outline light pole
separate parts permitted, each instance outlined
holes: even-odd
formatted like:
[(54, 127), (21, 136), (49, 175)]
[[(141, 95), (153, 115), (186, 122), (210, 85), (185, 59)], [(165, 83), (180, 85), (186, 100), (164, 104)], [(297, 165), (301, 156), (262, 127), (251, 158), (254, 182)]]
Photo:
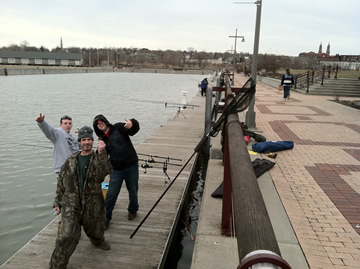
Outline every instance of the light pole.
[(235, 36), (228, 36), (231, 38), (235, 38), (235, 43), (233, 55), (233, 78), (232, 85), (234, 85), (235, 78), (236, 64), (236, 57), (235, 59), (236, 54), (236, 50), (237, 38), (242, 38), (242, 41), (240, 42), (245, 42), (244, 36), (238, 36), (237, 33), (237, 28), (236, 31)]
[(99, 67), (99, 50), (97, 47), (97, 67)]
[(110, 66), (110, 64), (109, 59), (110, 61), (109, 56), (109, 49), (107, 49), (108, 65), (108, 69)]
[[(257, 6), (257, 11), (256, 18), (255, 33), (254, 44), (253, 55), (252, 64), (251, 77), (255, 83), (256, 81), (256, 76), (258, 60), (258, 49), (259, 45), (260, 27), (261, 12), (262, 0), (258, 0), (254, 2), (233, 2), (236, 4), (249, 4), (249, 3), (258, 5)], [(255, 94), (250, 102), (249, 107), (249, 108), (246, 114), (246, 125), (250, 128), (256, 128), (256, 120), (255, 122), (256, 113), (254, 112), (255, 96)]]

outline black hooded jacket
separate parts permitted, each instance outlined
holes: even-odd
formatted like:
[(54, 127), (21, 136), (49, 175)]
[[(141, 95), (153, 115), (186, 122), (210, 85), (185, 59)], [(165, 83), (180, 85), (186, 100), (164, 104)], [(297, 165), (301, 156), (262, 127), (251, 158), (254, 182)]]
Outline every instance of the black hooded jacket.
[[(109, 154), (111, 163), (115, 170), (119, 170), (130, 167), (137, 163), (138, 163), (138, 157), (134, 147), (129, 136), (135, 135), (140, 129), (138, 121), (134, 119), (131, 119), (132, 123), (132, 127), (129, 129), (124, 128), (125, 122), (118, 122), (113, 125), (104, 116), (100, 114), (95, 117), (93, 123), (93, 127), (97, 136), (105, 142), (106, 146), (106, 152)], [(97, 119), (103, 121), (110, 129), (109, 137), (106, 137), (104, 133), (100, 130), (98, 128), (96, 124)]]

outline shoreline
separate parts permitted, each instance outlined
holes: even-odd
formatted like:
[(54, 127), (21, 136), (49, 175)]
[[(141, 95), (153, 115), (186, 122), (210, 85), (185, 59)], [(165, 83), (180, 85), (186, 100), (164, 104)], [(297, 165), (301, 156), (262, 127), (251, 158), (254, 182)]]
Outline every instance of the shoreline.
[(61, 74), (84, 73), (111, 73), (120, 72), (129, 73), (133, 72), (140, 73), (151, 73), (174, 74), (192, 74), (205, 75), (214, 72), (211, 70), (196, 70), (160, 68), (144, 68), (136, 67), (117, 69), (119, 68), (102, 68), (80, 67), (63, 67), (33, 66), (5, 66), (0, 68), (0, 76), (25, 75), (30, 75), (53, 74)]

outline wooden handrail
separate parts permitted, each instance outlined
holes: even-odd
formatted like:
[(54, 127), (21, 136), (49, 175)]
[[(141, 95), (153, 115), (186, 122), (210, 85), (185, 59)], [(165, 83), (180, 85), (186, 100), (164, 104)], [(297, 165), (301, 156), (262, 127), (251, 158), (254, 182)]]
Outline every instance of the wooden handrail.
[[(272, 260), (267, 260), (267, 262), (275, 266), (269, 268), (277, 268), (273, 262), (275, 256), (280, 258), (280, 251), (270, 219), (260, 189), (243, 136), (242, 126), (239, 120), (238, 112), (228, 114), (224, 132), (224, 173), (222, 219), (221, 231), (223, 235), (236, 236), (237, 240), (239, 260), (241, 261), (249, 254), (261, 249), (276, 254), (271, 256)], [(230, 84), (230, 79), (225, 75), (226, 100), (226, 104), (230, 103), (233, 97)], [(232, 232), (236, 230), (236, 235)], [(282, 267), (286, 269), (291, 267)]]

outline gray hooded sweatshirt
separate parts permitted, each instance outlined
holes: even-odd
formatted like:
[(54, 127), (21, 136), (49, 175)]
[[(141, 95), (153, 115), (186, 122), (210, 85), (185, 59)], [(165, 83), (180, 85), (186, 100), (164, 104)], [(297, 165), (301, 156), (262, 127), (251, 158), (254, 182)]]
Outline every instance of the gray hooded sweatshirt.
[(55, 170), (55, 173), (59, 173), (62, 166), (67, 158), (74, 153), (78, 152), (80, 148), (77, 139), (69, 133), (67, 133), (62, 127), (55, 128), (50, 125), (44, 120), (42, 122), (38, 122), (38, 125), (47, 138), (52, 142), (53, 146), (53, 166)]

